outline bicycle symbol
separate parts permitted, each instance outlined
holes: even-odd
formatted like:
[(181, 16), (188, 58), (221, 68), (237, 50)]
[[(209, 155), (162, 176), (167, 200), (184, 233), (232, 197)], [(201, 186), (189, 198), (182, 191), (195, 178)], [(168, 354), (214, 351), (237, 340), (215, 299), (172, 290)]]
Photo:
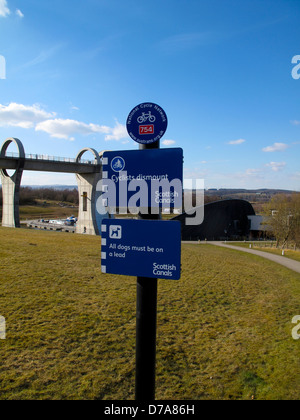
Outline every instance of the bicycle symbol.
[(137, 121), (141, 124), (146, 122), (148, 120), (152, 123), (156, 121), (156, 117), (150, 113), (152, 112), (150, 110), (149, 113), (142, 113), (142, 115), (138, 117)]
[(123, 167), (122, 163), (119, 159), (113, 166), (114, 169), (119, 170)]
[(125, 166), (125, 162), (123, 158), (118, 156), (113, 159), (111, 163), (111, 168), (116, 172), (120, 172), (124, 170)]

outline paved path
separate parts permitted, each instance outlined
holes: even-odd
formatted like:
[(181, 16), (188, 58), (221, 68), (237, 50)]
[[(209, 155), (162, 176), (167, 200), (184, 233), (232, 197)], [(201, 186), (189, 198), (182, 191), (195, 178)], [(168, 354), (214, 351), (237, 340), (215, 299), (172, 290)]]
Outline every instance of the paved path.
[(241, 251), (257, 255), (270, 260), (274, 262), (282, 265), (296, 272), (300, 273), (300, 262), (299, 262), (295, 260), (274, 254), (262, 251), (254, 250), (249, 248), (249, 249), (242, 247), (241, 247), (225, 244), (221, 242), (207, 242), (211, 244)]
[[(229, 245), (222, 242), (210, 241), (207, 242), (207, 243), (213, 245), (219, 246), (232, 249), (241, 251), (257, 255), (264, 258), (268, 259), (274, 262), (282, 265), (298, 273), (300, 273), (300, 262), (291, 259), (286, 257), (262, 251), (255, 250), (237, 246)], [(199, 244), (206, 244), (203, 241)]]

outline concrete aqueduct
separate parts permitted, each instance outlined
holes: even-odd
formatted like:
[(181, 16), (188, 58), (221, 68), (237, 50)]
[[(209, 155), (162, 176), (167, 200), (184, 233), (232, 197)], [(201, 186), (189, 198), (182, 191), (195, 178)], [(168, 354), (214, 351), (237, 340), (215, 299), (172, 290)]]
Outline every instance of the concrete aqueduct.
[[(16, 228), (20, 227), (19, 204), (19, 197), (22, 175), (24, 170), (33, 171), (58, 172), (67, 173), (75, 173), (78, 185), (79, 199), (79, 208), (78, 221), (76, 227), (76, 233), (84, 233), (92, 235), (100, 235), (101, 229), (101, 224), (103, 217), (96, 212), (96, 202), (101, 193), (96, 188), (98, 181), (102, 179), (102, 169), (101, 156), (95, 149), (89, 148), (85, 148), (81, 150), (75, 159), (66, 159), (25, 154), (24, 146), (20, 140), (15, 138), (8, 138), (2, 145), (0, 152), (0, 173), (2, 185), (3, 204), (2, 217), (2, 226)], [(18, 155), (7, 156), (7, 149), (11, 143), (16, 144), (18, 151)], [(82, 156), (87, 152), (91, 152), (94, 156), (94, 161), (83, 161)], [(7, 170), (16, 170), (12, 176), (8, 174)]]

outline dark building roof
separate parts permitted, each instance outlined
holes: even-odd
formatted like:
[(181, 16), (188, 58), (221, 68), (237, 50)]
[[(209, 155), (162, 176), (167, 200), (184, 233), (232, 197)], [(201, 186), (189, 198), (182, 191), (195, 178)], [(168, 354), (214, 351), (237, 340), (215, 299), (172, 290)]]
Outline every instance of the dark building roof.
[(190, 217), (185, 213), (172, 219), (181, 221), (182, 235), (182, 240), (214, 240), (235, 239), (244, 237), (248, 235), (250, 230), (250, 222), (247, 216), (255, 215), (255, 211), (250, 203), (244, 200), (232, 199), (228, 199), (215, 202), (209, 203), (204, 206), (204, 220), (201, 225), (191, 226), (185, 224), (185, 219)]

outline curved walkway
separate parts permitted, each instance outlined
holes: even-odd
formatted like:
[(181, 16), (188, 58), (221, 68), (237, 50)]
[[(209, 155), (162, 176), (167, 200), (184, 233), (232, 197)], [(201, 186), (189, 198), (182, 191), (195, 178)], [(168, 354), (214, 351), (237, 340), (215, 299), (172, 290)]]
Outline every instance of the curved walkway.
[(213, 245), (219, 246), (232, 249), (241, 251), (257, 255), (270, 260), (274, 262), (282, 265), (298, 273), (300, 273), (300, 262), (287, 258), (283, 256), (279, 256), (274, 254), (262, 251), (255, 250), (242, 247), (225, 244), (223, 242), (209, 241), (206, 243)]

